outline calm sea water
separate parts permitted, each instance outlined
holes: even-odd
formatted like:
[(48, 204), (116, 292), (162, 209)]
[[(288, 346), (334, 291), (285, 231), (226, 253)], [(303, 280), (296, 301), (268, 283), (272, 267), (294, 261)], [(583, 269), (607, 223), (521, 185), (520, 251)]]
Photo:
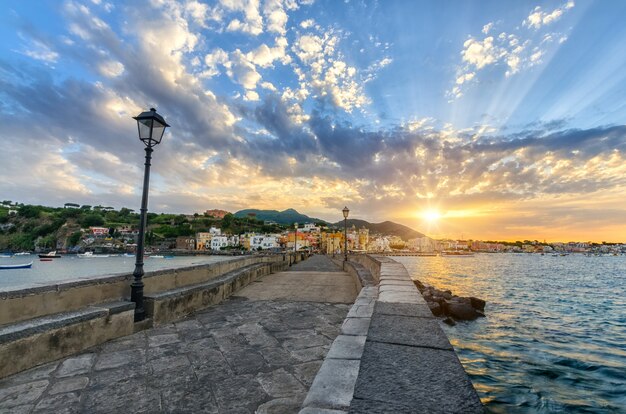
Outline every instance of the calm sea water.
[[(32, 269), (0, 269), (0, 289), (4, 288), (23, 287), (39, 283), (46, 283), (79, 278), (87, 278), (108, 275), (133, 273), (135, 258), (120, 256), (85, 258), (79, 258), (73, 255), (69, 255), (49, 262), (41, 262), (36, 254), (26, 256), (14, 256), (10, 258), (0, 258), (0, 264), (13, 264), (33, 262)], [(182, 267), (234, 259), (229, 256), (182, 256), (169, 258), (148, 258), (144, 260), (144, 271), (150, 271)]]
[(626, 413), (626, 257), (590, 257), (575, 255), (561, 257), (507, 254), (481, 254), (469, 257), (392, 257), (405, 265), (412, 277), (439, 288), (450, 288), (455, 295), (483, 297), (487, 302), (486, 317), (476, 321), (460, 323), (453, 327), (442, 325), (488, 411), (494, 413)]

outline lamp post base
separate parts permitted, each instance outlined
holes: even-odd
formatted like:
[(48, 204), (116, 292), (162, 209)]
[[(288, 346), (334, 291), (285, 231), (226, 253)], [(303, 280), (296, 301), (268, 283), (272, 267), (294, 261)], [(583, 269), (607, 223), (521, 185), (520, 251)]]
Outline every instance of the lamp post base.
[(145, 320), (145, 311), (143, 301), (143, 289), (144, 287), (143, 282), (139, 281), (140, 282), (134, 281), (131, 285), (131, 301), (135, 303), (134, 321), (137, 322)]

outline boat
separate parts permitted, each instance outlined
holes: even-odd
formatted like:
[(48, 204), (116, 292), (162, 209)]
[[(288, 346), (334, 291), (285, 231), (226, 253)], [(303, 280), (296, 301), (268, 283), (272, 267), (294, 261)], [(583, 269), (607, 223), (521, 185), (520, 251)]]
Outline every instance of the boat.
[(440, 256), (459, 257), (469, 257), (474, 256), (474, 253), (472, 252), (456, 250), (452, 250), (454, 251), (442, 251)]
[(31, 262), (24, 264), (0, 264), (0, 269), (20, 269), (31, 268), (31, 267), (33, 263), (31, 260)]
[(56, 254), (58, 253), (55, 251), (51, 251), (51, 252), (44, 254), (39, 254), (38, 257), (41, 258), (60, 258), (61, 256)]
[(0, 258), (10, 258), (13, 257), (9, 254), (10, 255), (4, 254), (0, 254)]
[(86, 252), (82, 254), (77, 254), (77, 257), (80, 258), (106, 258), (111, 256), (107, 254), (103, 255), (102, 254), (96, 255), (92, 252)]
[(13, 254), (16, 256), (20, 256), (31, 255), (31, 253), (29, 252), (20, 252)]

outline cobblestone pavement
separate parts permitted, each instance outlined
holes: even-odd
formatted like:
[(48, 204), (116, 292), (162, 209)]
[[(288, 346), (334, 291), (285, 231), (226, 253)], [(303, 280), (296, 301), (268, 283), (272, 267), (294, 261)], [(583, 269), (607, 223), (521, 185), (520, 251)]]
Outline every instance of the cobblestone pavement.
[(234, 297), (218, 305), (207, 309), (179, 322), (148, 330), (94, 347), (83, 353), (28, 370), (0, 381), (0, 413), (115, 413), (119, 412), (242, 413), (297, 413), (316, 374), (349, 309), (351, 304), (278, 300), (252, 300), (242, 297)]

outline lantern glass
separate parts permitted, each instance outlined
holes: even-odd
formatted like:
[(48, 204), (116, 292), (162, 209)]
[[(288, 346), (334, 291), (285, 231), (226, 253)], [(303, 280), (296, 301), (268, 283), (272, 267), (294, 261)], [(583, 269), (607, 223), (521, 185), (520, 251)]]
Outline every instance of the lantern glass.
[(156, 109), (152, 108), (148, 111), (144, 112), (133, 118), (137, 120), (138, 126), (139, 139), (143, 141), (146, 146), (151, 147), (160, 143), (164, 134), (165, 128), (169, 126), (165, 121), (162, 116), (156, 113)]
[(138, 127), (138, 131), (140, 140), (144, 141), (149, 140), (151, 139), (152, 121), (151, 119), (138, 119), (137, 121)]
[(166, 126), (160, 122), (156, 119), (154, 119), (153, 122), (152, 140), (157, 144), (161, 142)]
[(344, 218), (347, 219), (349, 214), (349, 210), (350, 211), (347, 207), (343, 207), (345, 208), (342, 210)]

